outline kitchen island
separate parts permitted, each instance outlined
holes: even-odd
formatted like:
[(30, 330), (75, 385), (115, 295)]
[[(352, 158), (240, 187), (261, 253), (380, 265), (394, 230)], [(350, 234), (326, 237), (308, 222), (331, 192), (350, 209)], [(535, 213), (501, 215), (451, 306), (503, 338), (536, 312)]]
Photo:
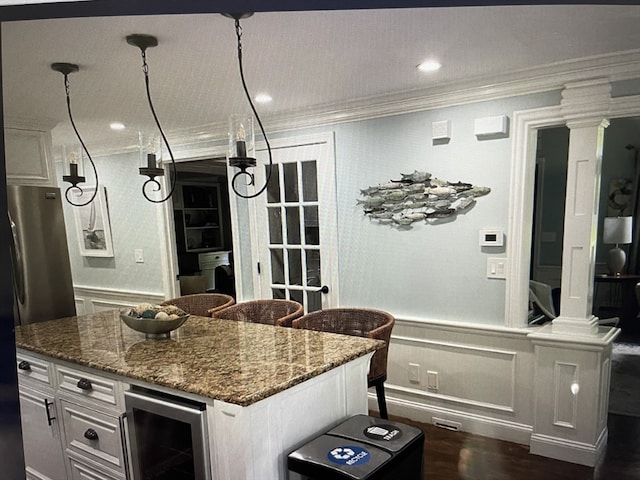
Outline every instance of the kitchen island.
[[(16, 338), (19, 363), (27, 357), (32, 363), (29, 369), (19, 368), (21, 387), (31, 388), (40, 379), (50, 391), (58, 418), (62, 418), (59, 435), (68, 478), (75, 478), (74, 462), (111, 474), (113, 478), (125, 478), (128, 466), (125, 427), (121, 418), (123, 459), (114, 453), (94, 459), (87, 452), (93, 448), (90, 440), (69, 440), (74, 435), (67, 430), (64, 402), (75, 402), (96, 411), (104, 403), (104, 413), (119, 418), (124, 406), (123, 393), (134, 387), (144, 387), (206, 404), (207, 479), (286, 479), (286, 453), (319, 432), (354, 414), (367, 412), (367, 370), (370, 357), (384, 342), (340, 335), (193, 316), (167, 339), (150, 339), (126, 326), (120, 319), (118, 310), (95, 314), (68, 318), (16, 327)], [(89, 393), (76, 387), (76, 380), (88, 376), (96, 387)], [(25, 456), (31, 451), (25, 438)]]

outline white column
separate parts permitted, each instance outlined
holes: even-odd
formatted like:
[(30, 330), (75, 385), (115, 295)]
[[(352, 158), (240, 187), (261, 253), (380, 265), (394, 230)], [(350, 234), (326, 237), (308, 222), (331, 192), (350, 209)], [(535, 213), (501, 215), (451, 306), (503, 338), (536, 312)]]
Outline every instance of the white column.
[(552, 329), (554, 333), (581, 335), (594, 335), (597, 331), (597, 320), (592, 314), (593, 291), (596, 247), (602, 154), (604, 130), (608, 125), (607, 115), (609, 110), (611, 86), (607, 79), (594, 79), (567, 85), (562, 93), (561, 109), (570, 133), (566, 190), (561, 289), (561, 309), (559, 317), (553, 321)]

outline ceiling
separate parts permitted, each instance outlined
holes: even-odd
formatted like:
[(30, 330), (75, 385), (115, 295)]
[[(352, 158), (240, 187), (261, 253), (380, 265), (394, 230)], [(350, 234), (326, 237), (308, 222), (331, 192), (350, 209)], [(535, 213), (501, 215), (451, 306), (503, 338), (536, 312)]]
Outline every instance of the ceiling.
[[(640, 6), (589, 6), (513, 6), (259, 13), (242, 21), (245, 78), (252, 94), (267, 92), (274, 98), (271, 103), (257, 106), (268, 133), (270, 118), (311, 109), (333, 111), (358, 98), (374, 102), (376, 97), (400, 92), (426, 93), (461, 84), (573, 59), (640, 48)], [(139, 48), (128, 45), (124, 38), (131, 33), (155, 34), (160, 44), (147, 50), (152, 97), (158, 117), (169, 138), (186, 129), (207, 131), (210, 126), (226, 122), (229, 114), (249, 111), (239, 80), (234, 21), (219, 14), (58, 19), (6, 22), (2, 24), (2, 74), (5, 118), (50, 123), (56, 146), (74, 139), (67, 115), (62, 74), (49, 69), (52, 62), (78, 63), (80, 71), (70, 75), (71, 100), (74, 120), (90, 151), (95, 146), (135, 143), (138, 129), (153, 125), (146, 100)], [(417, 71), (416, 64), (433, 56), (443, 64), (438, 72), (427, 74)], [(117, 132), (109, 129), (109, 122), (122, 121), (128, 129)]]

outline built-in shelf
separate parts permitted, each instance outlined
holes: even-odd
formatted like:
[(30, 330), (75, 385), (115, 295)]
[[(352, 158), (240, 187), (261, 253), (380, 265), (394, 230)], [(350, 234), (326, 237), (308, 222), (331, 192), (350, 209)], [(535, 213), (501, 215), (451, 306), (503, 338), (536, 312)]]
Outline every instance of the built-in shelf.
[(194, 253), (221, 249), (223, 240), (221, 232), (222, 219), (220, 209), (220, 189), (218, 184), (207, 184), (209, 185), (180, 183), (177, 187), (177, 201), (174, 201), (174, 213), (176, 225), (176, 232), (178, 251)]

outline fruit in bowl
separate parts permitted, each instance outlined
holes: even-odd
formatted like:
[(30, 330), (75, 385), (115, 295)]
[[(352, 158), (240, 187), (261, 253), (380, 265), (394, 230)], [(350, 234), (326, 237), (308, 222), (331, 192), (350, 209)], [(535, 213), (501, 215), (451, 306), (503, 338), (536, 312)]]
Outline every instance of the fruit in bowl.
[(190, 315), (174, 305), (161, 306), (148, 303), (142, 303), (134, 307), (121, 309), (120, 314), (121, 318), (126, 325), (139, 332), (144, 333), (148, 338), (161, 337), (168, 337), (172, 331), (180, 327)]

